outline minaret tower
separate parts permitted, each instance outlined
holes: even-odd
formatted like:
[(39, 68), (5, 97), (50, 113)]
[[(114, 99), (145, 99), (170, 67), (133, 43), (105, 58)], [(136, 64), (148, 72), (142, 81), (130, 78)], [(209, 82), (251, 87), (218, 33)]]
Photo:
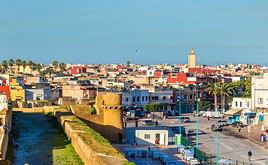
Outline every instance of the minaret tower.
[(188, 56), (188, 68), (195, 68), (196, 66), (196, 56), (193, 48), (192, 48), (189, 53)]

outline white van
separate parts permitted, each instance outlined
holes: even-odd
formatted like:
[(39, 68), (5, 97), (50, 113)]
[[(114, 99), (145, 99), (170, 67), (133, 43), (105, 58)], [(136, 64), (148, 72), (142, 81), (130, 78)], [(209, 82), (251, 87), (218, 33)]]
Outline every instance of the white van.
[(205, 117), (216, 118), (223, 118), (223, 114), (220, 113), (222, 112), (216, 111), (208, 111), (204, 114), (206, 114)]

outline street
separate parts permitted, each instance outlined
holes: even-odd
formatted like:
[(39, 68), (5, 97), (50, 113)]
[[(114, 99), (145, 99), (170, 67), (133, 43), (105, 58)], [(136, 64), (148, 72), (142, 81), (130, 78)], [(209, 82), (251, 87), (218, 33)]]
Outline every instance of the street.
[[(224, 158), (241, 161), (246, 162), (248, 162), (247, 151), (251, 150), (253, 154), (252, 159), (252, 163), (256, 164), (263, 165), (267, 162), (268, 162), (268, 153), (264, 146), (260, 146), (246, 139), (244, 139), (232, 136), (224, 135), (223, 133), (219, 132), (218, 136), (219, 146), (219, 154), (220, 158), (224, 157)], [(215, 156), (216, 152), (216, 132), (211, 132), (210, 126), (218, 120), (216, 119), (212, 119), (208, 121), (208, 120), (202, 117), (199, 117), (199, 123), (200, 133), (199, 138), (200, 148), (208, 153), (214, 154)], [(191, 122), (187, 123), (182, 123), (182, 124), (186, 129), (195, 130), (196, 128), (196, 117), (190, 116)], [(160, 125), (167, 126), (174, 126), (178, 125), (178, 119), (165, 119), (167, 120), (159, 121)], [(196, 131), (191, 134), (195, 140), (195, 137)]]

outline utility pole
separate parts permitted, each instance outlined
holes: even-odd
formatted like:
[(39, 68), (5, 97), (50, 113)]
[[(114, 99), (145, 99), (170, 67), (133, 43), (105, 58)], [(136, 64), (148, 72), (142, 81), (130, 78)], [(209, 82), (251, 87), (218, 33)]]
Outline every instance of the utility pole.
[(181, 120), (182, 106), (182, 101), (181, 90), (179, 87), (178, 92), (177, 101), (178, 103), (179, 117), (178, 116), (179, 122), (179, 132), (181, 136), (182, 133), (182, 127)]
[(219, 134), (217, 130), (216, 133), (216, 165), (218, 165), (219, 149), (219, 138), (218, 140), (219, 136), (218, 134)]
[(198, 98), (199, 90), (199, 86), (196, 82), (196, 148), (199, 149), (199, 104), (198, 106), (199, 100), (198, 102), (199, 96)]

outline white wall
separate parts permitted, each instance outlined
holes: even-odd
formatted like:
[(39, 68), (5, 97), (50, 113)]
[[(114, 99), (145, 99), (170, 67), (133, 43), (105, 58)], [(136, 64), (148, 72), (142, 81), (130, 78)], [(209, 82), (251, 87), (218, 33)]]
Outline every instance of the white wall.
[(250, 109), (251, 107), (251, 98), (233, 98), (232, 105), (232, 109)]
[[(148, 130), (144, 129), (146, 130), (136, 130), (135, 133), (135, 139), (137, 144), (140, 145), (155, 145), (156, 135), (156, 134), (160, 134), (160, 139), (159, 144), (162, 145), (168, 145), (168, 130)], [(149, 135), (150, 137), (149, 139), (145, 139), (145, 134)]]
[[(149, 91), (147, 90), (140, 90), (136, 89), (132, 91), (130, 91), (122, 92), (122, 104), (126, 106), (134, 106), (134, 105), (138, 106), (143, 107), (144, 105), (149, 103)], [(132, 99), (135, 98), (135, 100)]]
[(268, 108), (268, 74), (266, 73), (262, 76), (258, 76), (252, 77), (252, 87), (251, 91), (252, 93), (251, 97), (252, 101), (252, 109), (261, 108)]

